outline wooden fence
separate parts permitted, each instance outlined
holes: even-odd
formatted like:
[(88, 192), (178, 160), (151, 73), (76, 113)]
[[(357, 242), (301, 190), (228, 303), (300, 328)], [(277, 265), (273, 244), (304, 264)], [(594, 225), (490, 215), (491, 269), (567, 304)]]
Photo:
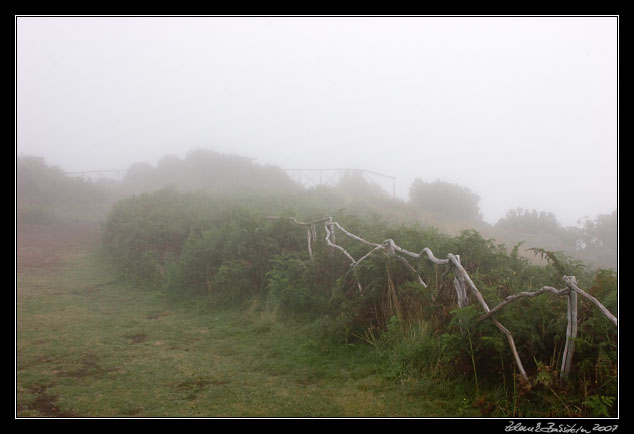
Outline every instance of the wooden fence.
[[(578, 324), (577, 316), (578, 304), (578, 295), (584, 297), (596, 306), (616, 327), (618, 319), (594, 297), (578, 286), (574, 276), (563, 276), (564, 288), (558, 289), (549, 286), (545, 286), (535, 291), (526, 291), (511, 295), (491, 309), (467, 272), (461, 264), (460, 256), (449, 253), (445, 259), (437, 258), (429, 248), (425, 247), (418, 254), (399, 247), (391, 238), (379, 243), (370, 242), (348, 231), (330, 217), (326, 217), (308, 222), (302, 222), (290, 217), (268, 217), (272, 220), (283, 219), (288, 220), (294, 224), (305, 228), (306, 232), (308, 253), (312, 261), (313, 257), (312, 245), (317, 238), (317, 225), (323, 224), (325, 229), (325, 241), (327, 246), (342, 253), (350, 262), (348, 273), (373, 254), (382, 251), (403, 263), (422, 286), (428, 286), (406, 258), (422, 259), (426, 256), (434, 264), (447, 266), (452, 268), (455, 276), (453, 282), (457, 297), (458, 307), (462, 308), (468, 305), (467, 291), (470, 291), (485, 312), (478, 318), (477, 323), (489, 320), (505, 335), (514, 358), (515, 363), (522, 379), (528, 382), (528, 377), (518, 352), (511, 332), (496, 319), (495, 315), (505, 307), (517, 300), (528, 297), (534, 297), (547, 293), (567, 297), (567, 318), (566, 341), (561, 362), (560, 377), (563, 382), (568, 376), (571, 369)], [(371, 247), (367, 253), (357, 260), (349, 252), (336, 242), (336, 228), (346, 236)], [(357, 284), (359, 291), (364, 291), (358, 279)]]

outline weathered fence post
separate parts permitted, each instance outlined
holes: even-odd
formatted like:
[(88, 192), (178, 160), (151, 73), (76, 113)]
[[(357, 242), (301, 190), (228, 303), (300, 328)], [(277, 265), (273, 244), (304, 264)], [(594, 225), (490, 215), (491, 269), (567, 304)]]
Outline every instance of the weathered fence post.
[[(467, 306), (468, 302), (465, 284), (465, 280), (463, 275), (457, 268), (453, 282), (455, 290), (456, 290), (458, 307), (461, 308)], [(455, 259), (456, 259), (457, 263), (460, 263), (460, 255), (454, 255)]]
[[(336, 237), (334, 229), (334, 225), (331, 217), (325, 223), (325, 228), (327, 233), (326, 236), (326, 243), (332, 247), (336, 245)], [(333, 259), (334, 253), (334, 249), (328, 249), (328, 256)]]
[(313, 230), (310, 229), (312, 228), (307, 228), (307, 240), (309, 257), (311, 261), (313, 260), (312, 247), (312, 238)]
[[(566, 342), (562, 357), (562, 362), (560, 374), (560, 380), (563, 386), (564, 381), (568, 378), (571, 369), (578, 323), (577, 316), (577, 293), (572, 285), (568, 285), (567, 310), (567, 317), (568, 323), (566, 333)], [(567, 278), (576, 286), (576, 280), (572, 275)]]
[(330, 233), (329, 239), (332, 244), (336, 244), (336, 235), (334, 229), (334, 224), (332, 220), (328, 220), (326, 224), (327, 224), (329, 231), (329, 235)]

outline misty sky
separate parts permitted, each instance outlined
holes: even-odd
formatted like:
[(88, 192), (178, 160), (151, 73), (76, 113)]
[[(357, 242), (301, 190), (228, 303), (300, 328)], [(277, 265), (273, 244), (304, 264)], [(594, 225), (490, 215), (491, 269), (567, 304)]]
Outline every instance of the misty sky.
[(396, 176), (397, 194), (406, 200), (413, 179), (450, 181), (468, 187), (480, 196), (484, 219), (493, 224), (510, 209), (518, 207), (554, 212), (563, 225), (575, 225), (580, 217), (609, 213), (617, 207), (617, 100), (617, 17), (16, 17), (16, 154), (41, 156), (68, 171), (126, 168), (139, 160), (154, 164), (167, 153), (184, 157), (188, 151), (200, 147), (253, 158), (259, 164), (271, 163), (284, 168), (360, 168)]

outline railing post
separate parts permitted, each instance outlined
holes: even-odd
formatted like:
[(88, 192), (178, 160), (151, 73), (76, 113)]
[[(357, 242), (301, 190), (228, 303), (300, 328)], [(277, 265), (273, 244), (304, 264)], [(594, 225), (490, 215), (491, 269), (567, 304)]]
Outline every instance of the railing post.
[[(578, 323), (577, 314), (578, 307), (577, 298), (577, 294), (572, 285), (568, 285), (569, 293), (568, 291), (567, 316), (568, 323), (566, 333), (566, 342), (562, 357), (562, 362), (560, 376), (561, 383), (563, 384), (570, 374), (574, 352), (575, 340), (577, 336)], [(576, 281), (574, 277), (570, 276), (569, 278), (576, 286)]]
[[(458, 307), (462, 308), (467, 306), (468, 302), (465, 284), (465, 280), (463, 274), (456, 269), (456, 271), (453, 283), (456, 291)], [(456, 260), (459, 265), (460, 262), (460, 255), (454, 255)]]

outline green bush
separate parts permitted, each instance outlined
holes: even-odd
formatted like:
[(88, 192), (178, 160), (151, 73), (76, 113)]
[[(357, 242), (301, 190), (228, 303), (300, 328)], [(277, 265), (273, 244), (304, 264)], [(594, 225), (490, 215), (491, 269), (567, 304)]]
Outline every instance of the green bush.
[(15, 184), (16, 202), (16, 216), (19, 223), (41, 224), (85, 222), (97, 222), (103, 218), (112, 204), (114, 193), (105, 188), (103, 183), (95, 182), (88, 179), (71, 176), (65, 173), (61, 168), (48, 165), (42, 157), (20, 156), (16, 158)]
[(430, 183), (415, 179), (410, 188), (410, 203), (419, 208), (439, 216), (459, 217), (462, 221), (469, 221), (474, 222), (481, 221), (482, 217), (478, 204), (480, 199), (478, 195), (474, 193), (468, 188), (438, 180)]
[[(386, 372), (389, 377), (427, 381), (431, 378), (460, 378), (472, 383), (476, 396), (486, 389), (503, 402), (502, 395), (523, 406), (527, 415), (545, 410), (528, 404), (529, 400), (544, 403), (556, 401), (560, 407), (548, 409), (550, 415), (571, 415), (571, 408), (580, 409), (576, 415), (614, 413), (617, 406), (611, 398), (617, 396), (617, 344), (615, 327), (591, 304), (579, 297), (579, 331), (570, 382), (563, 389), (557, 380), (566, 329), (566, 298), (547, 294), (514, 302), (495, 316), (513, 334), (518, 351), (532, 382), (533, 390), (524, 392), (524, 404), (519, 399), (515, 364), (506, 339), (491, 321), (477, 322), (482, 310), (471, 294), (468, 307), (457, 310), (452, 268), (433, 264), (427, 257), (407, 259), (428, 286), (418, 283), (411, 268), (380, 250), (352, 269), (345, 255), (326, 246), (324, 226), (316, 227), (317, 237), (312, 244), (312, 259), (308, 255), (306, 230), (284, 219), (269, 220), (266, 215), (289, 215), (305, 221), (330, 214), (348, 230), (375, 243), (391, 238), (400, 246), (416, 253), (428, 246), (441, 259), (449, 253), (460, 254), (461, 262), (491, 308), (519, 291), (534, 291), (545, 285), (563, 288), (562, 274), (575, 275), (579, 283), (615, 313), (617, 309), (617, 280), (615, 271), (594, 271), (562, 253), (533, 249), (547, 261), (546, 265), (536, 265), (520, 254), (521, 242), (508, 249), (470, 229), (452, 238), (428, 227), (390, 225), (378, 218), (360, 218), (341, 209), (317, 211), (307, 199), (296, 196), (236, 196), (231, 198), (178, 192), (171, 188), (129, 198), (116, 204), (104, 226), (103, 243), (123, 272), (140, 285), (165, 291), (175, 298), (206, 297), (213, 302), (241, 304), (256, 297), (266, 307), (283, 316), (318, 322), (335, 342), (362, 341), (373, 345), (390, 360)], [(337, 242), (358, 259), (372, 248), (337, 232)], [(511, 410), (497, 403), (500, 414)]]
[(312, 262), (301, 259), (294, 255), (275, 255), (270, 259), (271, 267), (266, 275), (268, 295), (272, 304), (282, 312), (287, 314), (320, 315), (325, 313), (328, 301), (316, 284), (315, 269)]

